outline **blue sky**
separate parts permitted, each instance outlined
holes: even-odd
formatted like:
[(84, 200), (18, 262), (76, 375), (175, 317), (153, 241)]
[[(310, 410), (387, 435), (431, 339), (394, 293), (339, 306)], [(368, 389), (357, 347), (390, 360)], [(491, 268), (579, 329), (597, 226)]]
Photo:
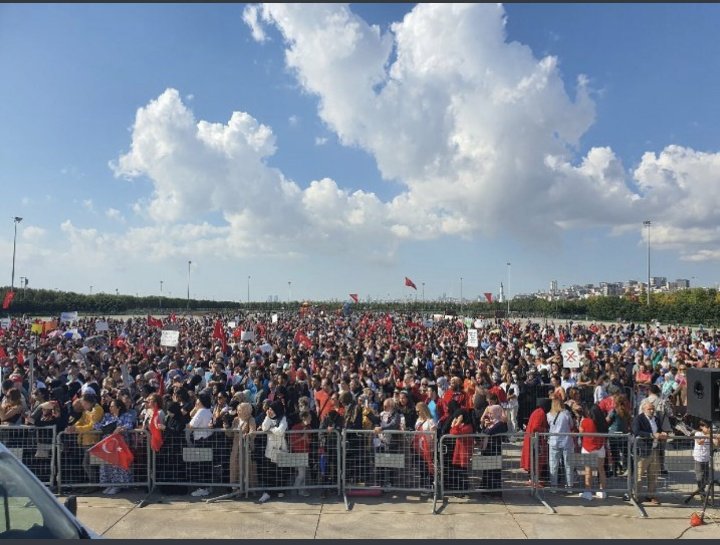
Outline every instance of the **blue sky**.
[(249, 274), (251, 299), (265, 301), (269, 295), (297, 298), (345, 300), (350, 292), (374, 298), (415, 296), (402, 282), (406, 275), (425, 288), (426, 298), (459, 295), (461, 276), (465, 298), (498, 291), (510, 271), (510, 295), (546, 289), (552, 279), (563, 285), (646, 278), (645, 219), (651, 219), (652, 274), (717, 288), (720, 253), (720, 107), (715, 94), (720, 85), (720, 5), (526, 4), (491, 5), (333, 4), (318, 6), (219, 4), (0, 5), (0, 182), (2, 186), (0, 248), (10, 284), (14, 216), (20, 216), (15, 283), (24, 275), (33, 287), (89, 292), (156, 294), (186, 295), (188, 259), (192, 261), (191, 294), (199, 298), (246, 300)]

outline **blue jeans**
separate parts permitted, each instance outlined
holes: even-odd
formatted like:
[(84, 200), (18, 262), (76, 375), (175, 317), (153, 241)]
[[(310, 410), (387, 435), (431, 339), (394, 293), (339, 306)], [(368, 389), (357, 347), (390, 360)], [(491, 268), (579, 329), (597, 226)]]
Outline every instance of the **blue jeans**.
[(558, 472), (560, 457), (562, 456), (565, 468), (566, 482), (566, 487), (572, 487), (574, 482), (573, 477), (573, 469), (569, 462), (569, 458), (570, 448), (566, 448), (550, 446), (549, 449), (549, 464), (551, 487), (557, 487), (558, 483)]

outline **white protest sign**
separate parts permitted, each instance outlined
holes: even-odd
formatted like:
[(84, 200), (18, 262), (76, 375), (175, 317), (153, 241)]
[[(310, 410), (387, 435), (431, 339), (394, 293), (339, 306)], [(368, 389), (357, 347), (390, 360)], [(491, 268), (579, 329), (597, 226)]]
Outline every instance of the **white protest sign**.
[(103, 321), (99, 320), (95, 322), (95, 328), (96, 332), (101, 332), (108, 331), (109, 329), (109, 325), (107, 321)]
[(568, 342), (566, 343), (562, 343), (561, 347), (561, 351), (563, 359), (563, 368), (580, 368), (580, 355), (577, 342)]
[(77, 321), (78, 319), (78, 314), (77, 310), (72, 312), (62, 312), (60, 317), (60, 321), (63, 322), (70, 322)]
[(273, 324), (278, 322), (278, 314), (272, 314), (271, 319), (271, 321)]
[(478, 333), (476, 329), (468, 329), (468, 333), (467, 346), (472, 347), (478, 347), (479, 344), (478, 339)]
[(160, 346), (175, 347), (179, 344), (179, 331), (175, 330), (162, 330), (161, 337)]
[(473, 324), (475, 328), (483, 328), (484, 326), (484, 320), (480, 319), (476, 319)]
[(242, 331), (241, 334), (241, 341), (246, 342), (244, 341), (254, 342), (255, 338), (255, 333), (252, 331)]
[(237, 323), (234, 321), (229, 321), (228, 324), (228, 328), (233, 329), (236, 327)]
[(11, 319), (9, 318), (4, 318), (0, 319), (0, 328), (5, 329), (9, 329), (11, 326)]

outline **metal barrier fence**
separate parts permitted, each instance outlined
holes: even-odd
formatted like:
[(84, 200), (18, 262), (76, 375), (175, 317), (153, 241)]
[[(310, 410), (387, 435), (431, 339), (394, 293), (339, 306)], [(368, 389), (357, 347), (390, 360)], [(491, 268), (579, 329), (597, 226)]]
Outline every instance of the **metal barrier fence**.
[[(199, 489), (222, 487), (233, 489), (241, 489), (243, 485), (241, 457), (242, 450), (241, 432), (236, 430), (213, 428), (187, 429), (177, 434), (165, 434), (163, 443), (158, 452), (153, 452), (153, 486), (169, 487), (176, 491), (192, 487)], [(208, 495), (203, 493), (196, 495)]]
[[(693, 449), (697, 440), (704, 439), (709, 443), (710, 436), (674, 437), (668, 442), (655, 442), (650, 438), (635, 438), (632, 451), (634, 469), (633, 490), (635, 497), (642, 501), (651, 497), (678, 498), (685, 496), (684, 501), (686, 503), (695, 496), (701, 497), (701, 483), (706, 491), (712, 475), (709, 461), (704, 467), (696, 463), (693, 458)], [(720, 476), (720, 453), (714, 451), (714, 478)]]
[(58, 492), (62, 493), (62, 488), (85, 488), (108, 487), (119, 488), (146, 487), (150, 490), (152, 473), (149, 438), (148, 432), (144, 430), (130, 430), (121, 433), (135, 458), (128, 470), (112, 465), (88, 452), (102, 437), (101, 432), (87, 432), (83, 433), (63, 431), (57, 434), (55, 446), (57, 454), (57, 482)]
[(334, 490), (339, 495), (341, 490), (342, 450), (340, 433), (335, 430), (290, 430), (285, 432), (283, 437), (276, 437), (270, 432), (253, 432), (244, 437), (244, 468), (246, 497), (251, 492), (292, 491), (306, 497), (311, 489)]
[[(540, 484), (536, 489), (555, 493), (562, 492), (572, 494), (586, 495), (586, 499), (608, 495), (618, 495), (629, 499), (632, 491), (632, 477), (630, 469), (631, 435), (615, 433), (602, 434), (596, 433), (538, 433), (533, 436), (534, 459), (542, 461), (533, 479)], [(601, 448), (588, 452), (583, 452), (582, 445), (583, 438), (596, 438), (604, 443)]]
[(49, 486), (53, 486), (55, 482), (56, 470), (56, 458), (55, 454), (56, 430), (55, 426), (44, 427), (26, 426), (0, 426), (0, 441), (20, 460), (31, 470), (40, 481)]
[(520, 491), (525, 490), (529, 492), (533, 490), (531, 474), (521, 468), (522, 440), (518, 444), (515, 439), (522, 436), (509, 433), (489, 434), (446, 435), (440, 438), (438, 450), (440, 474), (439, 485), (439, 495), (442, 499), (445, 495), (466, 495), (474, 493), (481, 493), (501, 496), (504, 491), (513, 490)]
[(411, 491), (435, 495), (437, 480), (437, 432), (426, 432), (387, 430), (377, 433), (373, 430), (343, 430), (343, 457), (342, 468), (344, 499), (348, 509), (348, 492), (369, 491), (376, 493), (384, 491)]

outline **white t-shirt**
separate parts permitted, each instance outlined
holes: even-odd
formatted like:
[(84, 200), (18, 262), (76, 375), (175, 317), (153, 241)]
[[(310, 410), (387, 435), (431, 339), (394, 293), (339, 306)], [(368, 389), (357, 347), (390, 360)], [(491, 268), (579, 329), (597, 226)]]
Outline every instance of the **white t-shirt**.
[(695, 438), (701, 437), (705, 437), (705, 440), (703, 444), (696, 440), (694, 443), (693, 452), (693, 457), (694, 461), (699, 462), (710, 462), (710, 439), (705, 434), (700, 431), (695, 431)]
[[(210, 428), (212, 421), (212, 410), (203, 407), (196, 412), (189, 424), (195, 430), (199, 428)], [(194, 440), (209, 438), (213, 433), (207, 429), (202, 431), (193, 431), (193, 436)]]

